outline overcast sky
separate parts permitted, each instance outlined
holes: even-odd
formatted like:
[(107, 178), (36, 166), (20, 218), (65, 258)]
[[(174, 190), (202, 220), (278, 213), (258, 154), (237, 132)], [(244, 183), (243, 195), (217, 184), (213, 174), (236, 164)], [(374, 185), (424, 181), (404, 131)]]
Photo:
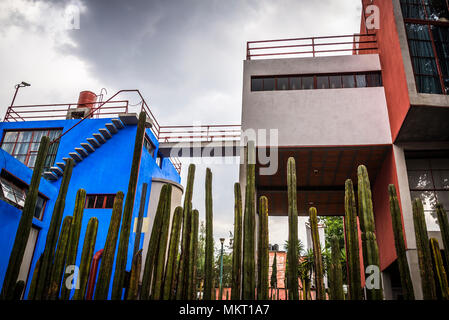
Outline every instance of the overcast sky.
[[(76, 102), (80, 91), (89, 90), (100, 93), (101, 88), (107, 88), (106, 98), (121, 89), (140, 89), (161, 125), (190, 125), (194, 123), (239, 124), (241, 116), (242, 80), (242, 67), (245, 56), (246, 41), (253, 40), (347, 34), (360, 32), (361, 0), (334, 0), (250, 1), (189, 0), (179, 1), (112, 0), (35, 1), (19, 0), (0, 0), (0, 114), (2, 118), (14, 94), (14, 85), (22, 81), (32, 83), (31, 87), (21, 89), (15, 104), (35, 104)], [(227, 237), (233, 228), (233, 185), (238, 179), (238, 164), (210, 165), (213, 171), (214, 215), (214, 234), (216, 238)], [(206, 164), (197, 166), (193, 205), (200, 210), (200, 219), (204, 220), (204, 181)], [(270, 218), (270, 243), (283, 244), (287, 236), (287, 218)], [(80, 29), (66, 29), (65, 10), (68, 4), (80, 9)], [(183, 160), (182, 184), (184, 184), (189, 160)], [(138, 97), (128, 96), (131, 104), (139, 102)], [(304, 236), (300, 226), (300, 237)]]

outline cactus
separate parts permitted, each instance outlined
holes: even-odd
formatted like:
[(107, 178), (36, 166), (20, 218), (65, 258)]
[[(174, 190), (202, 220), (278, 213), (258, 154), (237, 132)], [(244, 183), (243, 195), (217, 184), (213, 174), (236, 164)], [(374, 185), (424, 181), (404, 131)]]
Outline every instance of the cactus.
[(141, 268), (142, 260), (142, 249), (139, 249), (133, 259), (130, 278), (129, 290), (127, 296), (127, 300), (137, 300), (138, 296), (138, 289), (140, 277)]
[(21, 299), (25, 285), (25, 283), (23, 280), (19, 280), (15, 285), (13, 293), (13, 300), (21, 300)]
[(156, 255), (153, 280), (152, 287), (152, 291), (151, 298), (155, 300), (159, 300), (162, 295), (163, 280), (165, 263), (166, 259), (166, 255), (170, 221), (171, 207), (171, 202), (172, 186), (167, 184), (167, 188), (164, 207), (163, 209), (162, 224), (162, 228), (158, 230), (159, 238)]
[(247, 300), (255, 300), (255, 144), (253, 141), (249, 141), (247, 147), (246, 178), (245, 202), (243, 240), (243, 256), (242, 279), (242, 299)]
[(188, 269), (189, 252), (190, 242), (189, 244), (191, 225), (191, 211), (190, 207), (192, 202), (193, 186), (195, 170), (195, 165), (190, 164), (188, 169), (188, 173), (186, 191), (184, 199), (183, 212), (182, 241), (181, 239), (181, 251), (178, 270), (177, 284), (176, 295), (176, 299), (187, 299), (187, 287)]
[(190, 246), (189, 253), (190, 253), (189, 266), (188, 290), (189, 294), (188, 299), (195, 300), (197, 295), (196, 286), (196, 267), (198, 247), (198, 240), (199, 218), (199, 214), (198, 210), (193, 210), (192, 215)]
[(421, 278), (423, 297), (424, 300), (434, 300), (437, 298), (436, 289), (434, 278), (434, 274), (431, 259), (432, 259), (429, 241), (428, 238), (426, 222), (425, 221), (424, 210), (421, 199), (417, 198), (413, 201), (413, 217), (416, 240), (417, 252)]
[(62, 220), (63, 213), (65, 208), (65, 201), (69, 184), (71, 177), (74, 164), (74, 159), (68, 159), (63, 176), (57, 199), (56, 200), (47, 234), (45, 247), (41, 263), (39, 277), (37, 280), (39, 284), (38, 287), (41, 290), (35, 294), (35, 299), (43, 299), (47, 294), (48, 287), (47, 286), (49, 282), (51, 274), (51, 267), (54, 259), (54, 255)]
[(182, 207), (176, 207), (173, 217), (172, 222), (172, 227), (170, 236), (170, 240), (168, 256), (167, 262), (165, 270), (165, 275), (163, 291), (163, 300), (169, 300), (173, 299), (173, 290), (175, 281), (176, 269), (176, 259), (177, 261), (179, 243), (181, 226), (182, 220)]
[(438, 242), (436, 238), (430, 238), (430, 244), (432, 252), (433, 260), (436, 272), (438, 283), (440, 289), (442, 300), (449, 300), (449, 288), (446, 271), (445, 270)]
[(311, 231), (313, 245), (314, 265), (315, 276), (316, 296), (316, 300), (326, 300), (326, 294), (324, 284), (324, 278), (323, 280), (324, 272), (323, 261), (321, 253), (321, 247), (318, 230), (318, 224), (317, 211), (315, 207), (311, 207), (309, 210), (309, 220)]
[(405, 246), (403, 229), (402, 224), (402, 215), (400, 210), (399, 203), (395, 186), (391, 183), (388, 187), (390, 206), (390, 211), (392, 219), (392, 224), (395, 241), (395, 245), (397, 257), (401, 280), (402, 289), (405, 300), (415, 300), (414, 292), (408, 263), (406, 255), (406, 250)]
[[(375, 234), (375, 229), (373, 209), (370, 184), (367, 169), (364, 165), (360, 165), (357, 170), (358, 178), (358, 190), (359, 216), (362, 235), (363, 258), (365, 270), (369, 266), (376, 266), (380, 272), (379, 252)], [(366, 290), (368, 300), (383, 300), (382, 281), (379, 280), (379, 286), (370, 290)]]
[(351, 300), (362, 300), (363, 294), (361, 284), (360, 262), (359, 249), (359, 241), (356, 206), (352, 180), (348, 178), (345, 182), (345, 229), (346, 243), (348, 268), (349, 295)]
[(41, 139), (39, 147), (34, 169), (26, 198), (17, 230), (12, 250), (11, 252), (0, 295), (0, 300), (8, 300), (13, 299), (14, 290), (18, 277), (29, 236), (31, 230), (33, 218), (37, 201), (40, 181), (49, 146), (49, 138), (45, 136)]
[(89, 273), (94, 252), (97, 234), (98, 226), (98, 219), (95, 217), (91, 217), (88, 222), (84, 240), (81, 258), (78, 276), (79, 289), (76, 289), (74, 295), (73, 300), (84, 300), (86, 291)]
[(266, 196), (261, 196), (259, 204), (259, 230), (258, 253), (258, 289), (257, 293), (258, 297), (258, 300), (269, 300), (268, 276), (269, 278), (269, 255), (268, 248), (269, 244), (268, 229), (268, 200)]
[(148, 184), (143, 182), (142, 187), (140, 202), (138, 215), (135, 230), (135, 234), (136, 233), (134, 242), (133, 257), (135, 257), (140, 247), (142, 233), (143, 217), (145, 210), (146, 199), (147, 191)]
[(168, 185), (164, 184), (161, 189), (160, 195), (152, 229), (147, 252), (145, 262), (143, 273), (141, 292), (140, 296), (141, 300), (146, 300), (150, 299), (151, 284), (153, 276), (153, 272), (155, 269), (155, 263), (157, 262), (158, 246), (159, 242), (160, 234), (164, 220), (164, 218), (166, 199), (168, 195)]
[(235, 182), (234, 189), (235, 202), (234, 211), (234, 238), (233, 245), (232, 268), (232, 279), (231, 300), (240, 300), (241, 280), (241, 266), (242, 258), (241, 254), (242, 240), (242, 198), (240, 184)]
[(61, 279), (64, 273), (64, 269), (66, 258), (66, 251), (67, 251), (69, 235), (71, 232), (73, 217), (71, 216), (66, 216), (63, 221), (55, 255), (54, 263), (52, 269), (49, 286), (48, 297), (51, 300), (55, 300), (59, 298), (59, 295), (61, 283)]
[(212, 290), (213, 266), (214, 255), (213, 238), (213, 219), (212, 196), (212, 171), (208, 168), (206, 170), (206, 186), (205, 190), (206, 218), (206, 228), (205, 251), (204, 278), (204, 293), (203, 300), (211, 300)]
[(288, 263), (287, 276), (287, 287), (289, 291), (289, 300), (299, 300), (298, 283), (298, 276), (297, 272), (298, 268), (298, 247), (297, 249), (298, 241), (298, 223), (297, 200), (296, 164), (294, 157), (289, 157), (287, 164), (287, 173), (288, 195), (288, 209), (289, 231), (288, 244), (287, 259)]
[(338, 237), (334, 235), (331, 239), (331, 252), (330, 275), (331, 280), (332, 279), (330, 291), (330, 295), (332, 300), (344, 300), (343, 281), (342, 276), (341, 257)]
[(108, 297), (109, 288), (115, 254), (121, 219), (123, 202), (124, 195), (122, 191), (118, 191), (114, 200), (111, 218), (105, 243), (96, 286), (94, 300), (106, 300)]
[(438, 203), (436, 205), (437, 216), (443, 242), (445, 258), (446, 258), (446, 262), (449, 266), (449, 228), (448, 217), (444, 209), (442, 204)]
[(133, 156), (128, 187), (124, 208), (120, 235), (116, 261), (116, 265), (113, 282), (113, 287), (111, 297), (114, 300), (121, 300), (124, 284), (124, 280), (127, 262), (129, 240), (132, 221), (132, 216), (139, 171), (142, 149), (145, 131), (146, 115), (143, 110), (139, 115), (139, 119), (136, 132), (136, 136), (134, 146)]
[[(76, 261), (79, 241), (82, 223), (84, 208), (86, 200), (86, 191), (83, 189), (79, 189), (76, 196), (74, 213), (73, 214), (73, 219), (68, 244), (66, 258), (66, 267), (76, 265)], [(67, 286), (63, 286), (61, 290), (61, 300), (69, 300), (70, 298), (71, 289), (68, 289)], [(63, 283), (66, 284), (67, 279), (70, 274), (64, 272)], [(73, 280), (79, 281), (74, 277)]]
[(34, 270), (33, 275), (30, 286), (27, 298), (29, 300), (34, 300), (35, 298), (37, 282), (39, 277), (40, 269), (40, 265), (42, 260), (43, 254), (43, 252), (36, 263)]

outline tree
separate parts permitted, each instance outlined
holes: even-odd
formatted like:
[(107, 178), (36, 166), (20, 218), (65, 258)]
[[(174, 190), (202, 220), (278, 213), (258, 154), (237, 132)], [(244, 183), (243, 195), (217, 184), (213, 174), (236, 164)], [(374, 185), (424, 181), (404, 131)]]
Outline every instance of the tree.
[[(275, 251), (272, 266), (272, 270), (270, 284), (271, 290), (275, 290), (277, 289), (277, 262), (276, 253)], [(271, 295), (273, 298), (273, 291), (272, 291)]]

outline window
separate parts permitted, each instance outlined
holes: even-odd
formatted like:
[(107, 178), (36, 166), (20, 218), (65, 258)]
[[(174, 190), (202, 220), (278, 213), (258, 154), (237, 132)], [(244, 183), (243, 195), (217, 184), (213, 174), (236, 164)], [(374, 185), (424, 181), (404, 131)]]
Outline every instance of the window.
[[(23, 209), (28, 191), (28, 185), (18, 179), (7, 171), (2, 170), (0, 177), (0, 182), (1, 188), (2, 198), (16, 205), (18, 208)], [(39, 194), (38, 197), (35, 210), (34, 217), (38, 219), (42, 219), (43, 213), (45, 208), (46, 200), (48, 200)]]
[(401, 6), (407, 33), (409, 47), (416, 83), (417, 91), (421, 93), (442, 94), (449, 94), (449, 8), (446, 0), (401, 0)]
[(145, 136), (144, 143), (144, 148), (148, 151), (152, 158), (153, 156), (154, 158), (155, 147), (152, 142), (151, 142), (147, 136)]
[[(339, 74), (302, 75), (262, 77), (255, 76), (251, 78), (251, 91), (257, 91), (290, 90), (330, 89), (372, 87), (378, 87), (382, 86), (381, 76), (380, 72), (365, 72), (367, 73)], [(448, 75), (449, 73), (449, 63), (448, 65)]]
[(162, 170), (163, 160), (162, 154), (161, 156), (158, 152), (156, 160), (156, 163)]
[[(48, 136), (51, 141), (58, 137), (62, 133), (62, 129), (46, 129), (44, 130), (31, 130), (13, 131), (11, 130), (5, 131), (1, 148), (23, 163), (30, 168), (34, 168), (35, 163), (40, 142), (43, 136)], [(47, 171), (54, 163), (59, 145), (59, 141), (51, 145), (50, 146), (45, 162), (44, 167)]]
[(112, 209), (115, 198), (115, 194), (87, 194), (86, 199), (85, 208), (92, 209)]
[(423, 202), (427, 227), (429, 231), (438, 231), (439, 229), (435, 212), (434, 211), (436, 202), (440, 202), (446, 210), (449, 210), (449, 157), (447, 158), (406, 158), (409, 185), (412, 199), (420, 198)]

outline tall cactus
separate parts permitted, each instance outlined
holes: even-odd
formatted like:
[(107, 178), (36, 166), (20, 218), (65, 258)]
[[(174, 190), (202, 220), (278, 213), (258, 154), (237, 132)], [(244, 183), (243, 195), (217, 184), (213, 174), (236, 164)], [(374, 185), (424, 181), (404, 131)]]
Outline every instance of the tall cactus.
[[(358, 202), (360, 223), (362, 234), (362, 242), (364, 263), (365, 271), (368, 266), (377, 268), (380, 276), (380, 269), (379, 252), (375, 234), (375, 226), (373, 208), (370, 184), (367, 169), (364, 165), (360, 165), (357, 170), (358, 180)], [(366, 289), (368, 300), (383, 300), (382, 282), (380, 279), (372, 289)]]
[(192, 223), (190, 243), (190, 248), (189, 250), (190, 254), (189, 267), (188, 290), (189, 295), (187, 299), (196, 300), (197, 295), (196, 282), (196, 267), (197, 263), (198, 243), (199, 219), (199, 212), (195, 209), (192, 213)]
[(359, 247), (359, 240), (357, 218), (357, 214), (353, 184), (351, 179), (347, 179), (345, 182), (345, 229), (346, 243), (348, 268), (349, 295), (351, 300), (362, 300), (363, 294), (361, 284), (360, 262)]
[(35, 299), (36, 289), (40, 271), (40, 265), (42, 260), (43, 254), (43, 252), (36, 263), (34, 270), (32, 279), (30, 285), (28, 294), (27, 299), (29, 300), (33, 300)]
[(447, 264), (449, 265), (449, 228), (448, 217), (444, 209), (442, 204), (438, 203), (437, 202), (436, 207), (438, 223), (439, 224), (444, 248), (444, 252)]
[(242, 243), (242, 199), (241, 188), (239, 183), (235, 183), (234, 188), (234, 196), (235, 200), (234, 211), (234, 239), (233, 244), (232, 267), (232, 279), (231, 300), (240, 300), (241, 281)]
[(163, 300), (169, 300), (173, 299), (173, 290), (176, 278), (176, 266), (180, 236), (182, 217), (183, 210), (182, 207), (176, 207), (173, 215), (171, 232), (167, 263), (166, 263), (164, 284), (163, 291)]
[(206, 203), (206, 228), (205, 251), (204, 278), (204, 293), (203, 300), (211, 300), (212, 290), (213, 267), (214, 257), (213, 234), (213, 217), (212, 194), (212, 173), (209, 167), (206, 170), (205, 205)]
[[(84, 208), (86, 200), (86, 191), (83, 189), (79, 189), (76, 196), (75, 205), (73, 216), (72, 226), (68, 242), (66, 262), (66, 267), (71, 266), (76, 264), (80, 234), (81, 230)], [(61, 288), (61, 299), (66, 300), (70, 299), (71, 290), (66, 285)], [(67, 279), (70, 274), (64, 272), (63, 283), (66, 283)], [(78, 283), (79, 279), (72, 278)]]
[(254, 141), (249, 141), (247, 146), (246, 179), (245, 202), (243, 240), (243, 257), (242, 280), (242, 299), (247, 300), (255, 300), (255, 228), (255, 149), (255, 145)]
[(179, 263), (177, 280), (176, 299), (187, 299), (187, 291), (186, 280), (188, 276), (188, 272), (189, 246), (190, 248), (189, 238), (191, 227), (191, 211), (190, 209), (192, 200), (193, 190), (194, 177), (195, 173), (195, 164), (190, 164), (188, 169), (188, 173), (187, 182), (184, 200), (183, 211), (182, 239), (181, 242), (181, 251)]
[(162, 295), (163, 280), (165, 264), (166, 260), (166, 255), (170, 221), (171, 207), (171, 202), (172, 186), (168, 184), (166, 194), (162, 220), (162, 226), (160, 230), (158, 230), (159, 235), (154, 272), (151, 298), (155, 300), (159, 300)]
[(330, 291), (330, 295), (332, 300), (344, 300), (343, 281), (342, 276), (341, 257), (338, 237), (334, 235), (331, 239), (331, 252), (330, 275), (329, 275), (332, 279)]
[(432, 264), (432, 260), (430, 245), (429, 243), (423, 205), (421, 199), (417, 198), (413, 200), (413, 217), (416, 241), (417, 250), (421, 279), (423, 296), (424, 300), (435, 300), (437, 297)]
[(139, 249), (133, 259), (131, 271), (130, 280), (129, 290), (127, 296), (127, 300), (137, 300), (138, 296), (138, 289), (140, 278), (142, 259), (142, 249)]
[(449, 287), (448, 283), (447, 276), (443, 263), (439, 246), (437, 239), (431, 237), (430, 244), (432, 252), (433, 260), (435, 267), (438, 283), (440, 289), (442, 300), (449, 300)]
[(48, 288), (47, 284), (49, 283), (51, 274), (51, 268), (54, 258), (55, 250), (62, 221), (63, 214), (65, 207), (65, 201), (68, 189), (68, 187), (71, 177), (74, 164), (74, 160), (70, 158), (67, 162), (64, 172), (62, 180), (57, 199), (56, 200), (47, 234), (45, 247), (42, 258), (40, 268), (39, 276), (37, 280), (39, 284), (40, 291), (35, 293), (36, 299), (42, 299), (46, 296)]
[(402, 289), (405, 300), (413, 300), (415, 299), (411, 277), (408, 263), (406, 253), (403, 229), (402, 224), (402, 215), (400, 209), (399, 203), (395, 186), (391, 183), (388, 187), (390, 206), (390, 214), (391, 212), (393, 230), (395, 241), (395, 245), (397, 257), (401, 280)]
[(288, 196), (288, 211), (289, 231), (288, 244), (287, 259), (288, 263), (287, 274), (287, 287), (289, 291), (289, 300), (299, 300), (298, 283), (298, 272), (297, 274), (298, 266), (298, 222), (297, 199), (296, 165), (294, 157), (289, 157), (287, 164), (287, 174)]
[(89, 273), (94, 252), (97, 234), (98, 226), (98, 220), (95, 216), (89, 219), (84, 240), (81, 258), (78, 276), (79, 280), (79, 288), (75, 290), (75, 293), (72, 300), (84, 300), (86, 292), (87, 285)]
[(268, 200), (266, 196), (261, 196), (259, 204), (259, 230), (258, 253), (258, 293), (257, 291), (258, 300), (268, 300), (269, 298), (268, 277), (269, 279), (269, 255), (268, 248), (269, 244), (268, 229)]
[(160, 234), (164, 220), (165, 207), (166, 201), (168, 194), (168, 185), (164, 184), (161, 189), (157, 208), (152, 228), (147, 252), (145, 260), (145, 264), (143, 272), (141, 292), (140, 296), (141, 300), (146, 300), (150, 299), (151, 284), (155, 268), (155, 264), (157, 260), (158, 246), (159, 242)]
[(13, 300), (21, 300), (22, 295), (25, 287), (25, 283), (23, 280), (19, 280), (16, 284), (14, 288), (13, 295)]
[(32, 225), (32, 222), (38, 197), (39, 187), (41, 177), (50, 142), (48, 137), (44, 136), (41, 140), (28, 192), (25, 201), (15, 238), (4, 279), (0, 296), (0, 300), (8, 300), (13, 299), (14, 292), (14, 288), (16, 284), (28, 240)]
[(120, 300), (122, 296), (123, 291), (125, 274), (127, 262), (128, 250), (129, 241), (132, 221), (133, 209), (138, 178), (143, 143), (145, 131), (146, 115), (143, 110), (139, 115), (139, 119), (137, 127), (131, 168), (129, 181), (124, 208), (120, 235), (116, 261), (116, 266), (114, 275), (113, 286), (111, 297), (114, 300)]
[(317, 211), (315, 207), (311, 207), (309, 210), (309, 220), (311, 231), (313, 245), (314, 263), (315, 278), (316, 294), (316, 300), (326, 300), (326, 294), (324, 284), (324, 272), (323, 261), (321, 253), (321, 247), (318, 229), (318, 224)]
[(94, 300), (106, 300), (108, 297), (110, 282), (117, 243), (121, 220), (124, 195), (122, 191), (118, 191), (114, 200), (111, 218), (105, 243), (96, 286)]
[(48, 295), (48, 299), (53, 300), (58, 300), (60, 290), (62, 275), (63, 277), (66, 258), (66, 253), (68, 246), (68, 242), (73, 220), (73, 216), (66, 216), (64, 219), (59, 237), (56, 251), (50, 279)]

